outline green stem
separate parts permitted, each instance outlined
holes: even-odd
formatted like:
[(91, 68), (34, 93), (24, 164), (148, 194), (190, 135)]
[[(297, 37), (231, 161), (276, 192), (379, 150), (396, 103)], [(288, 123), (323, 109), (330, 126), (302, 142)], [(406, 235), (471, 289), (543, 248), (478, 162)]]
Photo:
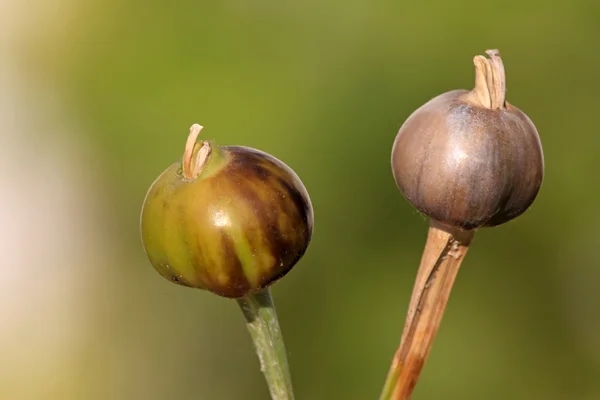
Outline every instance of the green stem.
[(398, 382), (399, 377), (400, 373), (400, 368), (392, 368), (388, 374), (382, 393), (379, 400), (391, 400), (394, 391)]
[(247, 321), (247, 326), (251, 336), (261, 365), (261, 369), (267, 382), (271, 396), (273, 400), (294, 400), (293, 390), (285, 346), (270, 289), (268, 288), (257, 293), (246, 296), (237, 300)]

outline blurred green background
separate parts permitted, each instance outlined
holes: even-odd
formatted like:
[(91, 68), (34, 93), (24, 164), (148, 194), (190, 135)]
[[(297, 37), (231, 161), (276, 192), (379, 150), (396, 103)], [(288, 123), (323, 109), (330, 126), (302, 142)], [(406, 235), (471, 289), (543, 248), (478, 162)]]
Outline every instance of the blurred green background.
[(432, 97), (452, 89), (473, 87), (472, 57), (490, 48), (500, 49), (507, 70), (508, 100), (526, 112), (538, 127), (545, 151), (546, 177), (534, 206), (520, 218), (500, 227), (479, 231), (461, 270), (440, 331), (413, 399), (600, 399), (600, 217), (597, 207), (600, 136), (598, 132), (600, 6), (590, 1), (423, 2), (373, 1), (288, 2), (259, 0), (148, 2), (111, 0), (78, 2), (71, 0), (21, 2), (5, 0), (0, 9), (2, 28), (0, 130), (2, 276), (0, 280), (0, 399), (220, 400), (269, 398), (241, 313), (235, 302), (168, 283), (146, 261), (139, 235), (139, 214), (146, 190), (162, 170), (181, 156), (190, 124), (204, 124), (203, 136), (224, 145), (244, 145), (262, 149), (285, 161), (299, 174), (311, 194), (316, 222), (312, 244), (303, 260), (273, 290), (287, 346), (298, 399), (377, 399), (399, 339), (428, 224), (399, 194), (392, 178), (389, 159), (394, 134), (410, 113)]

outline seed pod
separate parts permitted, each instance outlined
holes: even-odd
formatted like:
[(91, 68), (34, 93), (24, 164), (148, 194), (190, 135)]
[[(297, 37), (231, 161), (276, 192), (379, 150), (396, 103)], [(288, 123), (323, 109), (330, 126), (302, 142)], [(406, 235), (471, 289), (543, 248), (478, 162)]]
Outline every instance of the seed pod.
[(522, 214), (532, 203), (536, 197), (543, 179), (544, 163), (542, 148), (536, 128), (528, 116), (516, 107), (505, 101), (505, 74), (502, 61), (497, 50), (489, 50), (490, 59), (480, 56), (473, 58), (476, 70), (475, 88), (471, 91), (463, 90), (450, 91), (434, 98), (415, 111), (403, 124), (395, 139), (392, 152), (392, 167), (395, 180), (404, 197), (418, 210), (434, 220), (463, 229), (471, 229), (502, 224)]
[(209, 141), (196, 141), (202, 127), (195, 125), (191, 129), (183, 159), (167, 168), (150, 187), (144, 202), (141, 218), (141, 232), (146, 253), (152, 265), (164, 277), (178, 284), (207, 290), (224, 297), (239, 298), (268, 287), (288, 272), (305, 253), (311, 238), (313, 226), (313, 210), (309, 196), (303, 184), (293, 170), (273, 156), (252, 148), (236, 146), (220, 147)]

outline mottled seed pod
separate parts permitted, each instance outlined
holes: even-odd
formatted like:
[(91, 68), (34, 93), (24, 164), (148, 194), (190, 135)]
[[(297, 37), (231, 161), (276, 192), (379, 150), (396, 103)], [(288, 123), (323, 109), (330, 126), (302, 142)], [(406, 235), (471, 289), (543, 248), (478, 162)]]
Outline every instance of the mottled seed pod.
[(486, 52), (491, 57), (475, 56), (474, 61), (476, 69), (475, 87), (472, 91), (462, 90), (450, 91), (434, 98), (415, 111), (403, 124), (394, 141), (391, 159), (393, 174), (398, 187), (406, 199), (422, 213), (433, 219), (446, 224), (468, 230), (484, 226), (494, 226), (510, 221), (523, 213), (535, 200), (543, 180), (544, 168), (543, 152), (536, 128), (528, 116), (516, 107), (505, 101), (506, 88), (504, 67), (497, 49)]
[(181, 285), (203, 289), (228, 298), (239, 298), (268, 287), (288, 272), (304, 254), (311, 240), (313, 225), (313, 210), (309, 196), (302, 182), (292, 169), (273, 156), (252, 148), (235, 146), (220, 147), (209, 141), (198, 141), (197, 137), (202, 127), (195, 125), (191, 129), (183, 159), (167, 168), (150, 187), (144, 202), (141, 218), (141, 234), (147, 257), (156, 270), (164, 277)]

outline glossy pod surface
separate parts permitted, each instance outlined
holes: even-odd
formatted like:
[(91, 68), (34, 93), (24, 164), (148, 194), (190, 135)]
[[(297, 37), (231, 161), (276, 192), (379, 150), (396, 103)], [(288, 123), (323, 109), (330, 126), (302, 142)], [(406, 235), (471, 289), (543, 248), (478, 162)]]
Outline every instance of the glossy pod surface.
[(287, 273), (305, 253), (311, 238), (313, 225), (313, 211), (309, 196), (303, 184), (293, 170), (273, 156), (252, 148), (232, 146), (219, 148), (215, 146), (204, 171), (194, 180), (184, 179), (181, 163), (172, 164), (152, 185), (146, 197), (141, 220), (142, 237), (148, 257), (154, 267), (163, 277), (185, 286), (204, 289), (225, 297), (238, 298), (267, 287)]
[(441, 95), (425, 104), (408, 119), (398, 133), (392, 152), (392, 164), (394, 177), (403, 195), (421, 212), (438, 221), (467, 229), (471, 229), (482, 225), (491, 226), (500, 224), (521, 215), (533, 202), (539, 190), (543, 176), (543, 157), (539, 138), (536, 129), (527, 116), (518, 109), (508, 104), (506, 110), (492, 110), (474, 106), (462, 101), (460, 97), (468, 91), (458, 90)]

